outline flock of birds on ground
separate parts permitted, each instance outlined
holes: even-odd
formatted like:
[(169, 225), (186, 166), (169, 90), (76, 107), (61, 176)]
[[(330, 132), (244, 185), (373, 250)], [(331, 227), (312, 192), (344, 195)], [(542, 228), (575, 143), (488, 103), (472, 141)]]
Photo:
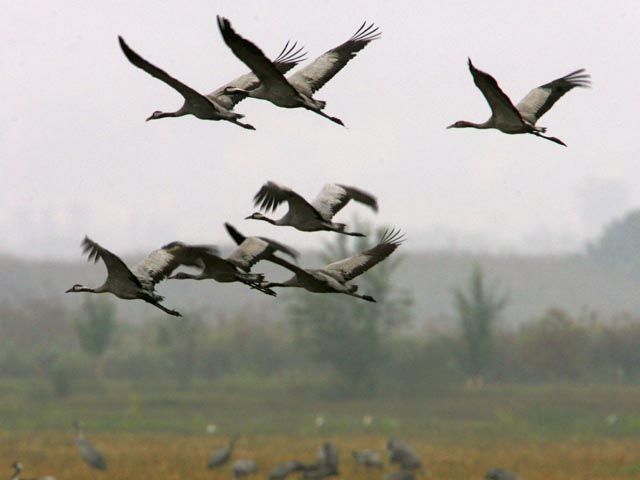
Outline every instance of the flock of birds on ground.
[[(324, 442), (317, 452), (315, 462), (309, 463), (292, 460), (273, 466), (267, 475), (267, 480), (284, 480), (291, 475), (298, 474), (301, 480), (320, 480), (339, 475), (340, 456), (337, 446), (330, 442)], [(430, 475), (420, 458), (407, 442), (391, 437), (386, 444), (388, 463), (397, 466), (397, 470), (386, 475), (383, 480), (415, 480), (419, 477), (426, 477)], [(104, 471), (108, 469), (105, 455), (84, 437), (81, 422), (75, 421), (76, 442), (81, 458), (93, 469)], [(356, 464), (371, 472), (383, 472), (384, 462), (381, 455), (373, 449), (352, 450), (352, 457)], [(224, 447), (213, 452), (206, 464), (207, 469), (217, 469), (227, 466), (231, 461), (239, 435), (234, 435)], [(234, 480), (238, 480), (258, 472), (259, 468), (255, 460), (248, 458), (240, 458), (231, 463), (230, 470)], [(496, 467), (485, 474), (485, 480), (520, 480), (516, 474)], [(21, 476), (23, 464), (17, 461), (12, 464), (14, 471), (10, 480), (57, 480), (51, 476), (42, 476), (29, 479)]]
[[(109, 273), (104, 284), (96, 288), (76, 284), (66, 292), (111, 293), (122, 299), (141, 299), (171, 315), (182, 316), (178, 311), (162, 306), (163, 297), (155, 293), (155, 285), (165, 279), (211, 279), (221, 282), (239, 282), (265, 294), (276, 297), (276, 287), (297, 287), (318, 293), (341, 293), (375, 303), (374, 297), (357, 293), (357, 286), (346, 283), (388, 257), (405, 239), (399, 230), (387, 231), (375, 246), (350, 257), (332, 263), (320, 269), (305, 269), (281, 257), (278, 253), (297, 259), (296, 250), (274, 240), (263, 237), (246, 237), (227, 222), (226, 229), (239, 247), (226, 258), (221, 257), (217, 248), (211, 245), (190, 245), (176, 241), (154, 251), (131, 269), (116, 255), (86, 236), (81, 245), (91, 261), (103, 260)], [(314, 93), (330, 80), (367, 45), (381, 36), (379, 28), (365, 22), (349, 40), (321, 55), (308, 65), (287, 78), (283, 75), (305, 59), (303, 47), (288, 42), (273, 62), (254, 43), (238, 34), (226, 18), (218, 16), (218, 26), (225, 44), (251, 71), (206, 95), (201, 94), (141, 57), (119, 36), (119, 44), (126, 58), (134, 65), (178, 91), (184, 99), (182, 107), (174, 112), (155, 111), (147, 120), (192, 115), (204, 120), (226, 120), (247, 129), (256, 129), (251, 125), (241, 122), (243, 115), (233, 111), (234, 107), (246, 97), (267, 100), (279, 107), (307, 109), (340, 125), (344, 125), (341, 119), (324, 114), (325, 102), (313, 98)], [(544, 135), (546, 128), (536, 126), (537, 121), (566, 93), (576, 87), (589, 87), (591, 78), (581, 69), (533, 89), (515, 106), (502, 91), (492, 76), (477, 69), (469, 58), (468, 65), (475, 83), (489, 104), (493, 115), (484, 123), (458, 121), (446, 128), (461, 128), (496, 129), (509, 134), (529, 133), (566, 146), (560, 139)], [(289, 210), (282, 218), (275, 220), (257, 212), (246, 218), (265, 221), (277, 226), (290, 226), (304, 232), (330, 231), (353, 236), (365, 236), (361, 233), (348, 231), (345, 224), (333, 222), (333, 217), (351, 200), (362, 203), (377, 211), (376, 197), (358, 188), (337, 184), (326, 184), (315, 200), (309, 202), (290, 188), (270, 181), (263, 185), (254, 198), (255, 205), (268, 213), (286, 201)], [(263, 274), (251, 273), (251, 267), (261, 260), (273, 262), (293, 272), (293, 277), (283, 283), (266, 281)], [(180, 265), (199, 268), (201, 272), (196, 275), (182, 272), (171, 275)]]

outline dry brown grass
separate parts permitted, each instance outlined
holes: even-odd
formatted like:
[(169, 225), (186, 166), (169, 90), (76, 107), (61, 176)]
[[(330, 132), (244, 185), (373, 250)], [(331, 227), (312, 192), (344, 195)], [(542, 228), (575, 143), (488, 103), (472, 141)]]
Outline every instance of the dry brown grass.
[[(207, 470), (204, 465), (210, 453), (226, 442), (224, 438), (173, 434), (95, 434), (90, 439), (107, 455), (109, 466), (108, 472), (94, 472), (80, 460), (71, 434), (58, 432), (12, 433), (3, 432), (0, 436), (0, 465), (6, 466), (7, 479), (12, 461), (19, 460), (25, 464), (25, 477), (50, 474), (61, 480), (110, 479), (181, 480), (214, 480), (231, 478), (228, 466), (216, 471)], [(582, 442), (568, 440), (558, 441), (515, 442), (496, 439), (467, 444), (441, 445), (436, 442), (408, 439), (421, 456), (433, 479), (461, 480), (480, 479), (487, 470), (499, 466), (519, 472), (525, 480), (559, 479), (570, 480), (640, 478), (640, 439), (598, 440)], [(271, 467), (279, 462), (295, 458), (305, 461), (311, 461), (324, 438), (305, 436), (298, 437), (276, 436), (244, 436), (238, 443), (234, 458), (255, 458), (261, 471), (251, 478), (255, 480), (264, 478)], [(386, 439), (380, 436), (345, 436), (328, 439), (337, 444), (342, 454), (341, 478), (354, 480), (381, 479), (382, 473), (368, 473), (355, 465), (350, 456), (350, 450), (360, 448), (373, 448), (383, 452)]]

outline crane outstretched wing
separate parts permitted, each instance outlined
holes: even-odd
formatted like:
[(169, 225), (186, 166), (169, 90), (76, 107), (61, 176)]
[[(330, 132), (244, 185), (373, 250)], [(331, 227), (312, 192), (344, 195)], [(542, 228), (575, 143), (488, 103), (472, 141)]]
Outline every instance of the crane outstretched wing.
[(265, 183), (254, 197), (254, 206), (259, 206), (260, 209), (266, 212), (274, 211), (280, 204), (286, 201), (289, 205), (289, 209), (295, 211), (300, 214), (316, 217), (323, 220), (318, 211), (301, 196), (287, 187), (275, 183), (270, 181)]
[(129, 281), (142, 288), (142, 284), (136, 276), (119, 257), (92, 240), (87, 235), (82, 242), (83, 253), (88, 254), (88, 260), (96, 263), (100, 259), (104, 262), (107, 269), (109, 280), (116, 281), (119, 279), (123, 281)]
[[(206, 96), (229, 110), (232, 109), (247, 96), (240, 94), (226, 93), (225, 90), (230, 87), (250, 91), (256, 89), (260, 84), (260, 80), (253, 72), (249, 72), (224, 85)], [(274, 65), (283, 75), (296, 66), (299, 62), (303, 61), (306, 54), (303, 49), (305, 47), (298, 47), (297, 42), (290, 45), (288, 41), (279, 55), (273, 62)]]
[(147, 286), (152, 287), (156, 284), (165, 279), (177, 268), (182, 265), (188, 266), (199, 267), (203, 267), (202, 257), (206, 255), (216, 255), (218, 251), (217, 247), (210, 245), (190, 245), (175, 241), (170, 243), (159, 249), (153, 251), (137, 264), (133, 269), (133, 273)]
[(590, 88), (590, 75), (585, 73), (585, 69), (579, 69), (563, 77), (554, 80), (531, 90), (516, 106), (522, 117), (533, 125), (566, 93), (576, 87), (586, 88)]
[(170, 86), (180, 93), (187, 101), (194, 103), (204, 103), (209, 105), (219, 113), (223, 113), (225, 109), (214, 101), (206, 97), (173, 77), (161, 69), (150, 63), (130, 48), (126, 43), (122, 37), (118, 37), (121, 49), (129, 61), (134, 65), (143, 70), (152, 76), (162, 81)]
[(399, 230), (392, 229), (385, 231), (377, 245), (369, 249), (347, 258), (327, 265), (322, 269), (340, 276), (343, 282), (349, 281), (365, 272), (392, 254), (396, 249), (404, 240), (404, 234)]
[(494, 77), (476, 68), (470, 59), (468, 59), (468, 65), (476, 86), (481, 91), (492, 111), (492, 116), (496, 118), (500, 118), (510, 123), (517, 124), (523, 122), (521, 115), (506, 94), (502, 91)]
[(247, 237), (227, 258), (227, 260), (239, 268), (247, 272), (251, 271), (251, 267), (263, 259), (268, 257), (275, 249), (267, 242), (257, 237)]
[(382, 35), (378, 28), (373, 24), (368, 25), (365, 21), (358, 30), (349, 40), (338, 46), (326, 52), (315, 60), (310, 64), (293, 74), (288, 80), (293, 86), (301, 92), (310, 97), (330, 80), (352, 59), (356, 56), (358, 52), (368, 45), (372, 41), (378, 39)]
[(362, 190), (348, 186), (336, 184), (326, 184), (318, 195), (310, 204), (319, 212), (323, 219), (330, 222), (334, 215), (339, 211), (351, 200), (362, 203), (377, 211), (378, 207), (376, 197)]
[(226, 44), (233, 52), (258, 78), (265, 87), (289, 96), (293, 95), (298, 96), (298, 92), (289, 83), (284, 76), (273, 63), (255, 44), (236, 33), (232, 27), (228, 19), (219, 16), (217, 17), (219, 29)]
[[(272, 252), (279, 251), (291, 257), (295, 260), (299, 254), (296, 250), (282, 243), (266, 237), (255, 237), (270, 244), (272, 248)], [(225, 227), (227, 231), (236, 243), (237, 245), (241, 245), (244, 241), (252, 237), (246, 237), (242, 234), (232, 225), (228, 223), (225, 223)]]

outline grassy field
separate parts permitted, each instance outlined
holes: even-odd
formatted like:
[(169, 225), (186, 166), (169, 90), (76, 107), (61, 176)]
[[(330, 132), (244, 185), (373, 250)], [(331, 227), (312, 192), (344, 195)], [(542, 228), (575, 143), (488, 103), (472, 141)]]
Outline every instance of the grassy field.
[[(215, 471), (206, 470), (205, 466), (209, 453), (225, 441), (221, 438), (165, 433), (150, 434), (113, 433), (92, 435), (92, 440), (108, 457), (109, 471), (95, 473), (80, 460), (70, 435), (59, 432), (29, 432), (10, 437), (4, 433), (0, 453), (0, 464), (7, 466), (16, 459), (23, 461), (27, 468), (25, 475), (55, 474), (58, 479), (80, 480), (88, 477), (130, 479), (138, 478), (172, 480), (185, 479), (227, 479), (231, 477), (228, 466)], [(495, 438), (480, 443), (463, 441), (455, 445), (444, 445), (418, 438), (411, 438), (412, 445), (422, 457), (433, 478), (456, 480), (482, 478), (484, 472), (499, 465), (518, 472), (527, 480), (560, 479), (568, 480), (640, 478), (640, 441), (627, 439), (587, 441), (538, 441), (516, 442)], [(250, 436), (242, 437), (237, 447), (235, 458), (254, 458), (261, 469), (253, 478), (265, 478), (270, 468), (279, 462), (295, 458), (310, 462), (321, 442), (328, 439), (336, 443), (342, 454), (341, 478), (353, 479), (383, 478), (381, 472), (368, 473), (351, 460), (348, 452), (357, 448), (374, 448), (383, 452), (385, 437), (372, 435), (324, 436)]]
[[(255, 479), (264, 478), (269, 469), (277, 463), (295, 458), (310, 462), (322, 441), (331, 440), (339, 446), (343, 458), (342, 479), (382, 478), (382, 473), (369, 474), (355, 466), (350, 457), (351, 449), (372, 448), (383, 452), (387, 437), (396, 436), (408, 440), (421, 455), (433, 478), (454, 479), (480, 479), (487, 470), (499, 466), (521, 473), (525, 479), (575, 479), (640, 478), (640, 388), (600, 386), (485, 387), (479, 390), (450, 390), (422, 398), (385, 397), (367, 401), (330, 401), (265, 387), (261, 392), (238, 385), (196, 386), (189, 391), (161, 387), (110, 384), (98, 390), (86, 388), (61, 401), (47, 397), (37, 384), (0, 382), (0, 465), (5, 465), (8, 477), (10, 463), (18, 459), (26, 464), (25, 477), (49, 474), (67, 480), (92, 478), (199, 479), (231, 478), (228, 468), (209, 472), (204, 467), (210, 452), (224, 444), (227, 436), (238, 431), (242, 436), (234, 458), (253, 457), (262, 469)], [(79, 458), (73, 442), (72, 419), (81, 418), (87, 426), (87, 436), (108, 455), (110, 471), (94, 473)], [(207, 424), (216, 424), (218, 433), (209, 436), (204, 431)], [(326, 421), (320, 429), (313, 422), (319, 413)], [(370, 427), (362, 424), (365, 413), (374, 419)]]

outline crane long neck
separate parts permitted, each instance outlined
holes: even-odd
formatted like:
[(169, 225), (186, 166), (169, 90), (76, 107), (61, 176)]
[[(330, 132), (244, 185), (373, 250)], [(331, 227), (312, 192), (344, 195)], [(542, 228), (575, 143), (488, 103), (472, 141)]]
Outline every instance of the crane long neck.
[(180, 110), (173, 112), (160, 112), (155, 115), (155, 119), (171, 117), (179, 117), (188, 114), (181, 109)]
[(189, 109), (188, 104), (185, 102), (182, 107), (178, 110), (174, 112), (169, 112), (155, 111), (151, 116), (146, 119), (147, 121), (157, 119), (169, 117), (179, 117), (187, 115), (191, 113)]
[(78, 423), (75, 424), (76, 436), (76, 440), (83, 440), (84, 438), (84, 437), (81, 425)]
[(266, 282), (260, 286), (266, 289), (268, 289), (274, 287), (286, 287), (291, 286), (284, 283), (270, 282)]
[(279, 283), (275, 282), (269, 282), (265, 285), (262, 285), (266, 287), (264, 288), (279, 287), (301, 287), (302, 285), (297, 275), (295, 275), (288, 280), (284, 282)]
[(171, 279), (177, 279), (182, 280), (186, 279), (191, 280), (204, 280), (210, 278), (209, 275), (206, 274), (204, 270), (203, 271), (197, 274), (192, 274), (185, 272), (179, 272), (179, 273), (172, 276)]
[(470, 128), (483, 129), (492, 128), (489, 124), (489, 122), (480, 123), (476, 123), (468, 121), (460, 121), (458, 128)]
[(81, 286), (79, 289), (80, 292), (98, 293), (102, 293), (106, 291), (104, 285), (102, 285), (102, 286), (94, 288), (85, 286)]
[(19, 480), (19, 477), (22, 470), (22, 466), (18, 464), (15, 464), (14, 466), (13, 464), (14, 472), (11, 477), (11, 480)]
[(259, 219), (265, 221), (273, 225), (278, 225), (278, 221), (268, 217), (264, 216)]

